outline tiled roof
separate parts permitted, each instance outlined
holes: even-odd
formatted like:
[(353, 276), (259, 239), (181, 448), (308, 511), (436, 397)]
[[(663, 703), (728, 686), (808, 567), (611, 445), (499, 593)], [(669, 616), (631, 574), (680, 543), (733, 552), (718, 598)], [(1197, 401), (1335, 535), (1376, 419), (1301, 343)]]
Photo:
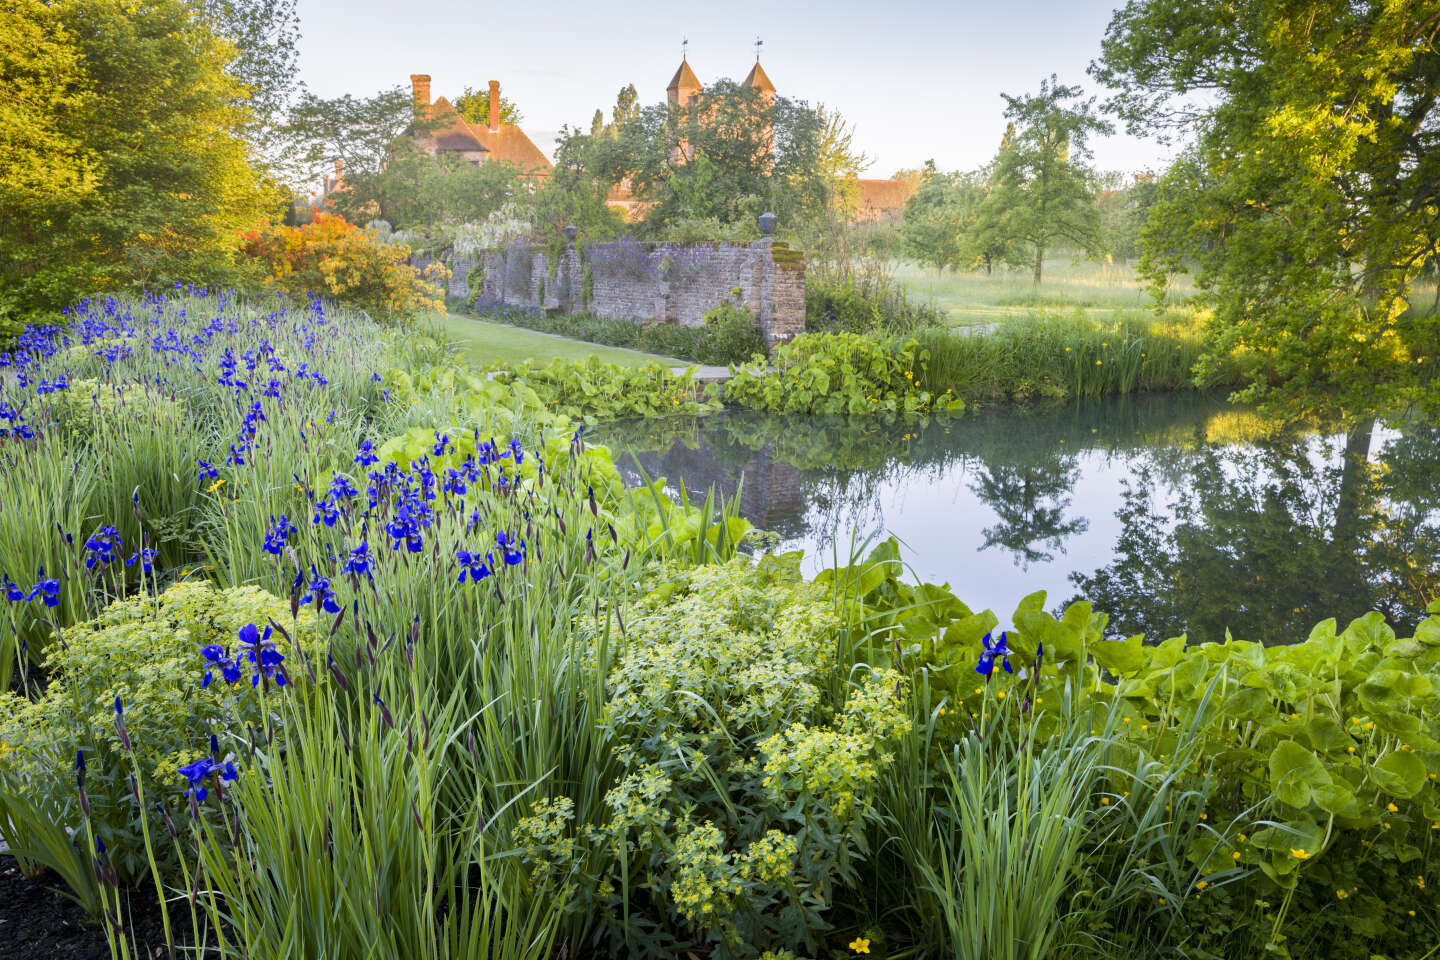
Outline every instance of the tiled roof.
[(758, 59), (743, 82), (749, 86), (756, 87), (765, 92), (773, 93), (777, 90), (761, 66)]
[(667, 91), (674, 92), (684, 89), (699, 91), (703, 87), (685, 59), (681, 64), (667, 87)]
[(900, 213), (909, 199), (916, 191), (918, 184), (912, 180), (857, 179), (860, 188), (858, 218), (868, 220), (877, 220)]
[(512, 124), (500, 124), (498, 130), (493, 132), (486, 126), (467, 122), (443, 96), (430, 106), (431, 119), (435, 126), (431, 134), (439, 150), (467, 151), (482, 150), (488, 154), (487, 159), (503, 161), (517, 165), (525, 172), (539, 171), (548, 172), (553, 165), (519, 127)]

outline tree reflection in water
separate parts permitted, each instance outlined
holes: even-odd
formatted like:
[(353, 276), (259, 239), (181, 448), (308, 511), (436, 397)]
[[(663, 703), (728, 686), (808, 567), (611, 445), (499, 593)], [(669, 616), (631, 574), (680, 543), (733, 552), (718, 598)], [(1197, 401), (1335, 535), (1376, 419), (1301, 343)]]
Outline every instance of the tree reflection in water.
[[(1238, 637), (1283, 643), (1304, 637), (1316, 621), (1332, 615), (1343, 620), (1377, 608), (1400, 629), (1412, 626), (1440, 589), (1440, 431), (1427, 424), (1360, 424), (1346, 432), (1316, 428), (1286, 433), (1243, 409), (1188, 397), (1155, 398), (1035, 412), (995, 410), (937, 423), (738, 415), (602, 426), (594, 439), (614, 445), (623, 470), (634, 452), (649, 473), (681, 481), (698, 497), (712, 485), (730, 497), (740, 491), (742, 512), (757, 525), (775, 530), (783, 541), (829, 558), (836, 544), (843, 555), (854, 533), (882, 532), (906, 524), (929, 535), (925, 567), (949, 580), (963, 600), (1009, 614), (1001, 598), (976, 595), (977, 561), (991, 584), (1004, 573), (995, 558), (1010, 558), (1009, 596), (1066, 583), (1109, 615), (1113, 633), (1222, 639), (1228, 627)], [(963, 526), (971, 535), (946, 535)]]

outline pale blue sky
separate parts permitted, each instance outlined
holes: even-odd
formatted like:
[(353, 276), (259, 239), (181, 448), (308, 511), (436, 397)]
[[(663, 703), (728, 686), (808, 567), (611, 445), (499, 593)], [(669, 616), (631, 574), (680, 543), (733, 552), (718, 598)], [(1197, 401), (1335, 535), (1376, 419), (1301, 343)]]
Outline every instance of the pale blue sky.
[[(762, 63), (781, 95), (834, 107), (855, 126), (855, 144), (875, 160), (867, 176), (883, 177), (933, 158), (945, 169), (975, 167), (992, 157), (1004, 129), (1001, 94), (1034, 90), (1045, 75), (1093, 88), (1084, 70), (1094, 56), (1117, 0), (954, 2), (911, 0), (817, 3), (737, 0), (716, 3), (592, 2), (479, 3), (456, 0), (299, 0), (301, 77), (318, 95), (367, 94), (408, 80), (410, 73), (431, 74), (433, 96), (457, 97), (466, 84), (480, 88), (493, 78), (524, 113), (526, 133), (548, 154), (561, 123), (587, 126), (597, 106), (609, 110), (620, 87), (633, 81), (644, 103), (658, 102), (680, 59), (682, 38), (689, 37), (690, 64), (702, 81), (743, 77), (753, 62), (756, 34), (763, 38)], [(1129, 171), (1162, 165), (1170, 153), (1157, 145), (1120, 134), (1094, 143), (1098, 166)]]

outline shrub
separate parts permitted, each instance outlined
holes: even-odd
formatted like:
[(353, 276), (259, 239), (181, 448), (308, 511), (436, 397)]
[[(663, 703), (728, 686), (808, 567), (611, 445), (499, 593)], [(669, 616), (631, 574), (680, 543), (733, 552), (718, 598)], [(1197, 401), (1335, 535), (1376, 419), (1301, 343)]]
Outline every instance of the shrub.
[[(1155, 884), (1125, 902), (1096, 900), (1090, 922), (1126, 931), (1130, 955), (1154, 955), (1144, 945), (1185, 941), (1203, 946), (1202, 956), (1256, 956), (1282, 936), (1292, 951), (1302, 942), (1334, 956), (1408, 955), (1404, 943), (1424, 926), (1412, 917), (1432, 906), (1440, 806), (1440, 615), (1421, 622), (1410, 639), (1397, 637), (1377, 612), (1360, 617), (1342, 631), (1333, 620), (1321, 623), (1301, 642), (1268, 646), (1253, 641), (1189, 644), (1183, 636), (1148, 645), (1142, 637), (1102, 640), (1107, 619), (1079, 601), (1055, 616), (1045, 612), (1043, 591), (1022, 600), (1005, 640), (1015, 673), (995, 667), (987, 679), (976, 675), (998, 623), (992, 612), (972, 612), (944, 588), (903, 584), (898, 550), (890, 541), (862, 564), (821, 575), (820, 580), (851, 585), (870, 612), (866, 657), (899, 649), (903, 670), (925, 674), (934, 721), (933, 742), (938, 745), (979, 734), (989, 742), (1004, 723), (1024, 727), (1036, 741), (1063, 747), (1092, 733), (1112, 739), (1103, 783), (1091, 800), (1100, 806), (1125, 806), (1134, 820), (1088, 852), (1077, 872), (1096, 893), (1134, 869), (1149, 869)], [(1151, 808), (1160, 788), (1187, 799), (1161, 811)]]
[(539, 800), (518, 827), (516, 840), (540, 892), (570, 886), (615, 951), (673, 957), (688, 945), (710, 944), (716, 957), (752, 956), (777, 944), (814, 953), (831, 924), (825, 917), (835, 886), (855, 883), (865, 848), (864, 825), (874, 816), (876, 791), (890, 764), (890, 745), (910, 725), (898, 673), (859, 673), (850, 684), (836, 658), (839, 619), (827, 591), (800, 579), (797, 555), (668, 573), (638, 605), (620, 660), (609, 676), (602, 726), (611, 734), (621, 764), (619, 780), (604, 797), (609, 817), (602, 823), (574, 823), (574, 806), (563, 796)]
[(766, 345), (754, 316), (742, 306), (727, 300), (708, 311), (704, 318), (705, 326), (694, 356), (701, 363), (724, 365), (744, 363), (758, 356), (763, 359), (766, 353)]
[[(209, 754), (208, 737), (215, 733), (223, 754), (233, 751), (247, 726), (262, 727), (262, 692), (251, 687), (248, 663), (238, 684), (227, 684), (216, 670), (213, 683), (203, 690), (200, 681), (208, 666), (201, 649), (213, 643), (237, 653), (237, 632), (246, 624), (291, 623), (289, 603), (252, 586), (220, 591), (203, 583), (180, 583), (158, 596), (115, 601), (96, 618), (64, 631), (65, 642), (48, 646), (45, 662), (51, 681), (44, 695), (31, 701), (6, 693), (0, 715), (0, 812), (9, 809), (9, 798), (16, 795), (58, 811), (59, 822), (79, 832), (85, 819), (78, 803), (74, 768), (77, 748), (84, 752), (88, 769), (86, 783), (95, 831), (104, 841), (119, 875), (131, 881), (145, 876), (149, 868), (140, 817), (152, 817), (152, 834), (164, 829), (151, 806), (139, 807), (127, 779), (137, 772), (146, 798), (163, 804), (176, 823), (181, 821), (185, 783), (178, 768)], [(314, 614), (305, 609), (286, 631), (312, 656), (321, 654)], [(23, 855), (36, 842), (24, 823), (5, 823), (6, 840)], [(291, 677), (304, 677), (303, 658), (279, 635), (273, 638), (286, 657)], [(123, 749), (115, 725), (114, 703), (119, 697), (135, 754)], [(157, 848), (164, 865), (175, 865), (168, 840)]]
[(942, 326), (945, 318), (934, 306), (911, 303), (903, 289), (893, 282), (879, 283), (858, 283), (852, 280), (828, 282), (819, 276), (808, 278), (806, 288), (806, 330), (813, 332), (848, 332), (857, 333), (879, 331), (895, 334), (911, 334), (923, 328)]
[(964, 404), (948, 391), (940, 392), (924, 388), (928, 355), (915, 341), (883, 340), (858, 334), (837, 333), (829, 334), (803, 334), (778, 349), (771, 360), (775, 369), (760, 371), (737, 369), (724, 388), (727, 403), (774, 412), (799, 413), (846, 413), (955, 411)]
[(698, 398), (699, 392), (688, 371), (678, 377), (661, 366), (631, 367), (605, 362), (593, 355), (582, 360), (557, 359), (542, 367), (526, 364), (515, 366), (497, 366), (492, 379), (500, 385), (523, 384), (535, 393), (546, 407), (553, 412), (590, 421), (676, 414), (694, 414), (716, 409), (719, 404)]
[(301, 303), (312, 297), (331, 299), (376, 314), (392, 315), (444, 309), (443, 299), (437, 285), (444, 282), (444, 267), (433, 263), (420, 272), (406, 262), (410, 250), (403, 245), (378, 243), (371, 235), (336, 215), (317, 213), (313, 223), (292, 227), (276, 226), (248, 235), (243, 253), (263, 272), (265, 285)]

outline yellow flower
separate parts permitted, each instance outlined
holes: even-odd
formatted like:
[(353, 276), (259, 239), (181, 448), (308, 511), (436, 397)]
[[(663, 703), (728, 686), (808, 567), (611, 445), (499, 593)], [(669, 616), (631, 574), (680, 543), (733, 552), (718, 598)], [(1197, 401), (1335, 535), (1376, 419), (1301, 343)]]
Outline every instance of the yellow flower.
[(1310, 855), (1304, 848), (1292, 848), (1291, 853), (1296, 859), (1303, 860), (1308, 859)]
[(1102, 365), (1104, 361), (1100, 360), (1095, 361), (1095, 365)]
[(207, 492), (213, 492), (226, 482), (224, 478), (219, 478), (209, 487)]
[(1006, 692), (1002, 690), (997, 693), (997, 699), (1001, 699), (1003, 700), (1006, 696)]
[(1426, 884), (1424, 875), (1418, 876), (1416, 881), (1417, 887), (1421, 889), (1425, 889)]
[(1395, 803), (1391, 802), (1387, 804), (1388, 811), (1392, 813), (1397, 813), (1399, 809)]
[(1111, 803), (1111, 799), (1108, 797), (1101, 797), (1101, 805), (1108, 805)]
[(1232, 860), (1239, 860), (1241, 856), (1240, 851), (1233, 851), (1232, 854)]
[(1208, 881), (1202, 880), (1195, 884), (1195, 889), (1198, 891), (1202, 891), (1209, 885)]
[(853, 951), (858, 954), (862, 953), (866, 954), (870, 953), (870, 942), (869, 938), (860, 937), (854, 940), (849, 943), (849, 948)]
[(938, 712), (941, 717), (947, 714), (947, 708), (943, 707), (940, 707)]
[(1342, 889), (1337, 889), (1336, 894), (1337, 898), (1342, 900), (1348, 898), (1349, 894), (1346, 890)]

